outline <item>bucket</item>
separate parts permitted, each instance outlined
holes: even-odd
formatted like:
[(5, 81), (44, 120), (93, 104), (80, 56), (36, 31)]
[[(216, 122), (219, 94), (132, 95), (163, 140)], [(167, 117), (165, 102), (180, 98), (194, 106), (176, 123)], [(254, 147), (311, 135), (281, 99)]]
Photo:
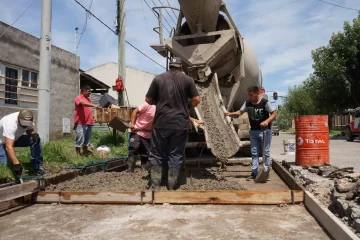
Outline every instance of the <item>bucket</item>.
[(329, 149), (329, 139), (328, 120), (328, 116), (324, 115), (317, 115), (313, 116), (299, 116), (295, 117), (296, 139), (296, 165), (301, 166), (309, 166), (320, 165), (325, 163), (328, 164), (330, 163)]
[(296, 143), (294, 139), (289, 139), (287, 140), (283, 140), (284, 152), (285, 155), (295, 155)]

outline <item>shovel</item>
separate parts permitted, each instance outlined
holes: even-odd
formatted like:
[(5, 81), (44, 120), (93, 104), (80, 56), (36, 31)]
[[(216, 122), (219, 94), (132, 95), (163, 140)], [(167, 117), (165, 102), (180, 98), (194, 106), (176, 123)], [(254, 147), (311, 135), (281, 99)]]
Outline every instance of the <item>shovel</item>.
[(260, 169), (254, 181), (256, 182), (254, 183), (266, 183), (269, 177), (270, 170), (265, 166), (265, 142), (267, 127), (261, 127), (262, 133), (263, 133), (262, 144), (262, 151), (263, 167), (264, 168)]

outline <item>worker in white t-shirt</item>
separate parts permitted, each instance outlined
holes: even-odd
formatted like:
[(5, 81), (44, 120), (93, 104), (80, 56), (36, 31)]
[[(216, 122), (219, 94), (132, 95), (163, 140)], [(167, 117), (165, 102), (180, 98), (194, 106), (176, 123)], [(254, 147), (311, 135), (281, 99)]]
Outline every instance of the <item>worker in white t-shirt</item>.
[(13, 169), (14, 174), (16, 181), (20, 181), (22, 173), (22, 165), (17, 157), (15, 152), (14, 147), (30, 147), (31, 153), (31, 165), (34, 172), (38, 175), (43, 175), (46, 173), (43, 167), (43, 162), (42, 149), (39, 134), (34, 131), (33, 126), (34, 126), (33, 119), (33, 114), (29, 109), (24, 109), (19, 112), (16, 112), (3, 117), (0, 121), (0, 164), (5, 165), (12, 163)]

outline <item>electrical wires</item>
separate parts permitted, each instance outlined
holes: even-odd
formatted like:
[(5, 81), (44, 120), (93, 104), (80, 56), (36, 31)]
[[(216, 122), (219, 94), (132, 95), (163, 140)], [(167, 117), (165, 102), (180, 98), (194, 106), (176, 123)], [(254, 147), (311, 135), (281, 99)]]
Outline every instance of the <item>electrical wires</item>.
[(0, 38), (7, 32), (9, 28), (13, 26), (28, 10), (35, 4), (36, 0), (34, 0), (25, 10), (12, 24), (8, 26), (0, 36)]
[[(115, 31), (101, 20), (85, 7), (79, 2), (76, 0), (74, 0), (77, 4), (81, 6), (85, 11), (91, 15), (97, 20), (101, 23), (116, 35), (118, 35), (119, 34)], [(136, 50), (150, 60), (161, 67), (165, 69), (167, 69), (164, 66), (157, 62), (153, 59), (147, 55), (135, 46), (128, 41), (126, 39), (125, 42)]]

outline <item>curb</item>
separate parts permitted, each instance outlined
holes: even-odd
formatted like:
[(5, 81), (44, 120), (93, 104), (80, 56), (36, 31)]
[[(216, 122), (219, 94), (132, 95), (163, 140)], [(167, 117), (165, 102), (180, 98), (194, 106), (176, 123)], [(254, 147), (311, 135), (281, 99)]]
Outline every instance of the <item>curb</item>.
[(273, 160), (272, 162), (272, 166), (274, 170), (284, 181), (292, 190), (304, 190), (304, 204), (306, 208), (316, 219), (329, 234), (336, 240), (347, 240), (360, 239), (356, 234), (352, 231), (339, 219), (329, 210), (321, 204), (321, 202), (311, 193), (304, 188), (286, 169), (282, 166), (280, 162)]

